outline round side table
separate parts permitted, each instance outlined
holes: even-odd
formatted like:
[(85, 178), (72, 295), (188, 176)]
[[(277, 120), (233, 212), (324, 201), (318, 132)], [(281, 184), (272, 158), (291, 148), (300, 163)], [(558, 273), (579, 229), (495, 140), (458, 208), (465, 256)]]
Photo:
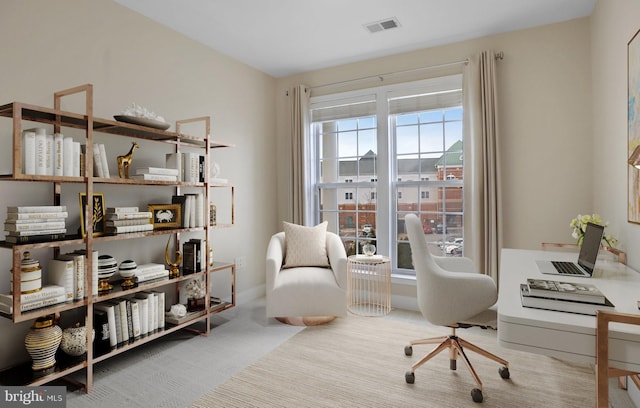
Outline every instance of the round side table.
[(391, 262), (389, 258), (379, 255), (368, 256), (364, 255), (353, 255), (348, 257), (347, 266), (348, 292), (348, 307), (349, 311), (355, 314), (363, 316), (382, 316), (388, 314), (391, 309)]

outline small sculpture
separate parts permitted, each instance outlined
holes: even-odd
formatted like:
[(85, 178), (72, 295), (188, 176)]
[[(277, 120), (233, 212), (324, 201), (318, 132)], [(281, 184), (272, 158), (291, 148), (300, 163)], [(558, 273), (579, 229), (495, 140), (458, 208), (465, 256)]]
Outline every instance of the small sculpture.
[(119, 177), (122, 178), (124, 173), (124, 178), (129, 178), (129, 168), (132, 161), (135, 149), (139, 147), (139, 146), (136, 142), (132, 142), (132, 146), (130, 150), (127, 154), (123, 155), (117, 157), (117, 161)]
[(175, 278), (180, 276), (180, 271), (179, 266), (182, 260), (182, 253), (178, 250), (175, 251), (177, 257), (175, 261), (172, 261), (169, 255), (169, 244), (171, 240), (171, 236), (170, 235), (165, 249), (165, 260), (169, 268), (169, 278)]

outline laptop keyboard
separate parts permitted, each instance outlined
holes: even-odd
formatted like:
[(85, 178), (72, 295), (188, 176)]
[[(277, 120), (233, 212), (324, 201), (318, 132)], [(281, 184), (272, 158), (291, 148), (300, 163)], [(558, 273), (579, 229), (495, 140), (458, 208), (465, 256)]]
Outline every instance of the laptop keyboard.
[(552, 263), (556, 269), (560, 274), (571, 275), (584, 275), (584, 272), (575, 265), (574, 263), (570, 262), (552, 261)]

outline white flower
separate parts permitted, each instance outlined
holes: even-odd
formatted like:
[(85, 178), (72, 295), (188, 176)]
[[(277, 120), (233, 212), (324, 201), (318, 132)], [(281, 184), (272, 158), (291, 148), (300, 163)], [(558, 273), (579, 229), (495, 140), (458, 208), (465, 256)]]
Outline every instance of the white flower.
[[(572, 220), (569, 225), (572, 229), (572, 237), (578, 241), (577, 244), (581, 245), (583, 240), (586, 229), (587, 224), (592, 223), (606, 227), (610, 224), (608, 222), (604, 222), (602, 218), (599, 214), (585, 215), (578, 214), (578, 216)], [(611, 247), (615, 247), (618, 241), (611, 235), (604, 235), (602, 239), (604, 244)]]

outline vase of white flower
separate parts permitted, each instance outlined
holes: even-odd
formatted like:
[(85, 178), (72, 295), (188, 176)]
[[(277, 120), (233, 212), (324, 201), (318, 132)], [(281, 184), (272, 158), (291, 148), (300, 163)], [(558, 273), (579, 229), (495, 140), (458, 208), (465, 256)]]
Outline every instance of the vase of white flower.
[[(607, 227), (609, 223), (604, 221), (599, 214), (585, 215), (579, 215), (571, 221), (570, 226), (572, 229), (572, 237), (576, 239), (579, 246), (582, 244), (587, 224), (590, 223), (601, 225)], [(604, 234), (602, 238), (602, 244), (614, 248), (618, 241), (611, 235)]]

